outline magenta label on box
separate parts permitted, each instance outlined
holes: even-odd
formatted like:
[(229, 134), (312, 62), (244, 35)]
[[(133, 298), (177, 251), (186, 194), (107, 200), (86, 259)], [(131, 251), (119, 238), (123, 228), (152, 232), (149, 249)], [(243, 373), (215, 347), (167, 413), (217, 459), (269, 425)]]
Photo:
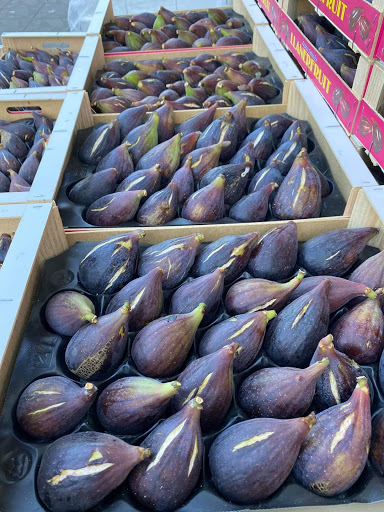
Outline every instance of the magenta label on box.
[(311, 0), (311, 3), (317, 7), (332, 23), (338, 29), (342, 32), (362, 51), (370, 57), (373, 53), (375, 38), (379, 25), (380, 17), (380, 12), (364, 0)]
[(260, 8), (264, 11), (272, 26), (276, 29), (277, 29), (279, 17), (280, 8), (276, 0), (257, 0), (257, 2)]
[(357, 98), (350, 89), (316, 49), (302, 33), (293, 21), (281, 10), (278, 31), (279, 38), (283, 41), (320, 92), (335, 113), (338, 118), (348, 131), (352, 131), (354, 118), (358, 102)]
[(358, 112), (354, 126), (353, 133), (368, 151), (377, 161), (382, 168), (384, 168), (384, 152), (383, 145), (384, 121), (382, 117), (376, 112), (362, 99)]

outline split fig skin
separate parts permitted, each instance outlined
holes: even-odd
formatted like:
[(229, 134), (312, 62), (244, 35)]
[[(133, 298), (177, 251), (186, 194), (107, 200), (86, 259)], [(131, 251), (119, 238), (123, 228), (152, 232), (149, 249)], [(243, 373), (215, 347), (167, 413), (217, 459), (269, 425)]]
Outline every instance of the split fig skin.
[(50, 510), (56, 512), (72, 512), (88, 510), (98, 503), (123, 482), (134, 467), (150, 455), (149, 450), (139, 447), (130, 445), (112, 435), (96, 432), (80, 432), (62, 437), (49, 446), (44, 453), (40, 465), (37, 477), (37, 492), (44, 505)]
[(356, 387), (350, 399), (342, 404), (334, 406), (322, 412), (316, 416), (316, 424), (305, 439), (294, 467), (294, 475), (298, 482), (306, 488), (317, 494), (330, 497), (339, 495), (350, 489), (360, 476), (365, 467), (370, 447), (371, 435), (370, 396), (366, 377), (358, 377)]
[(266, 418), (259, 418), (241, 422), (226, 429), (216, 438), (209, 452), (209, 463), (215, 487), (226, 500), (243, 505), (252, 505), (266, 499), (271, 495), (284, 483), (296, 461), (302, 443), (316, 420), (313, 413), (308, 417), (285, 420)]
[(96, 397), (97, 389), (93, 384), (87, 382), (83, 388), (66, 377), (57, 376), (38, 379), (29, 385), (22, 393), (18, 401), (16, 414), (18, 422), (25, 433), (35, 440), (44, 441), (57, 438), (73, 430), (88, 411)]
[(328, 358), (323, 359), (304, 369), (300, 369), (287, 367), (277, 367), (265, 368), (257, 371), (246, 378), (239, 389), (238, 398), (239, 404), (242, 408), (251, 418), (260, 417), (267, 417), (281, 419), (287, 419), (302, 416), (307, 411), (311, 404), (314, 396), (317, 380), (325, 371), (329, 363)]
[(199, 396), (184, 405), (183, 409), (164, 421), (149, 434), (142, 443), (142, 448), (151, 450), (151, 456), (147, 461), (137, 466), (129, 476), (128, 483), (130, 492), (137, 501), (147, 509), (161, 512), (172, 511), (177, 509), (184, 504), (196, 486), (202, 469), (203, 461), (203, 444), (200, 425), (200, 415), (203, 401)]

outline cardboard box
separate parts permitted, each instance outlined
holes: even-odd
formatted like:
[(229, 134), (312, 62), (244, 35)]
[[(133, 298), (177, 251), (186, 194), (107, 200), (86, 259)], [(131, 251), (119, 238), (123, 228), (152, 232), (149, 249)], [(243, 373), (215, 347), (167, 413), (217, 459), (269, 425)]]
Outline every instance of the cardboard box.
[(12, 94), (16, 96), (24, 96), (26, 94), (34, 94), (32, 95), (47, 93), (52, 95), (69, 91), (80, 91), (85, 89), (90, 85), (91, 81), (92, 71), (94, 67), (99, 68), (99, 64), (97, 57), (102, 51), (102, 44), (100, 36), (87, 36), (83, 33), (26, 33), (3, 33), (1, 37), (2, 43), (1, 55), (3, 55), (9, 50), (31, 50), (34, 48), (39, 48), (53, 54), (57, 54), (59, 49), (66, 50), (70, 50), (80, 53), (69, 79), (67, 86), (52, 86), (30, 88), (0, 89), (0, 98), (4, 95)]
[[(48, 94), (20, 94), (0, 95), (0, 119), (6, 121), (14, 121), (32, 117), (31, 111), (11, 111), (10, 108), (25, 108), (40, 107), (40, 111), (51, 119), (56, 120), (56, 123), (41, 161), (35, 178), (29, 192), (6, 192), (0, 193), (0, 204), (19, 203), (49, 201), (53, 199), (60, 174), (59, 169), (60, 162), (64, 158), (69, 141), (75, 129), (76, 118), (73, 114), (74, 109), (78, 115), (84, 96), (85, 92), (72, 92), (70, 99), (66, 101), (66, 93), (52, 95)], [(44, 185), (41, 190), (39, 183)], [(84, 106), (84, 112), (88, 111)]]
[[(0, 234), (9, 234), (13, 238), (20, 222), (22, 216), (26, 207), (26, 204), (8, 204), (6, 205), (0, 206)], [(0, 273), (2, 268), (0, 264)], [(6, 262), (7, 256), (5, 260)]]
[[(228, 5), (222, 6), (222, 9), (228, 9), (232, 8), (235, 12), (243, 16), (247, 20), (251, 27), (260, 24), (268, 24), (268, 22), (265, 18), (256, 4), (253, 0), (234, 0), (232, 6)], [(103, 25), (111, 20), (114, 16), (112, 0), (99, 0), (95, 11), (88, 28), (87, 33), (89, 35), (101, 34), (102, 32)], [(209, 1), (207, 6), (204, 5), (204, 9), (194, 9), (192, 4), (190, 10), (199, 11), (205, 10), (210, 7), (214, 8), (218, 7), (214, 1), (212, 6)], [(186, 11), (188, 9), (180, 10), (172, 10), (176, 13), (181, 13)], [(133, 14), (127, 14), (122, 15), (127, 17)], [(136, 12), (140, 12), (140, 5), (136, 11)]]

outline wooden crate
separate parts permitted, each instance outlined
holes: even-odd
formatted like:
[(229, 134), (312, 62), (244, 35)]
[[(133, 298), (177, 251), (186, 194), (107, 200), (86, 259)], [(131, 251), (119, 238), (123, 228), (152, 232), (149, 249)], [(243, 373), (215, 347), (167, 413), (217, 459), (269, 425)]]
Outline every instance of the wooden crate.
[[(225, 9), (231, 8), (237, 13), (245, 18), (252, 28), (255, 25), (267, 25), (268, 22), (256, 4), (253, 0), (234, 0), (232, 5), (226, 5), (221, 7)], [(112, 0), (99, 0), (95, 11), (88, 28), (87, 33), (89, 35), (101, 34), (104, 24), (108, 23), (114, 16)], [(209, 1), (207, 6), (204, 6), (204, 9), (194, 9), (192, 5), (190, 10), (201, 11), (205, 10), (212, 5)], [(176, 14), (187, 11), (185, 10), (173, 10)], [(138, 4), (137, 12), (140, 12), (140, 4)], [(197, 48), (193, 51), (201, 51), (201, 48)], [(212, 7), (216, 7), (215, 1), (213, 3)], [(124, 14), (124, 16), (129, 16), (133, 14)]]
[[(23, 95), (0, 95), (0, 120), (13, 121), (32, 117), (31, 111), (9, 111), (10, 107), (25, 108), (39, 107), (41, 112), (48, 117), (57, 121), (50, 138), (31, 188), (29, 192), (6, 192), (0, 193), (0, 205), (4, 204), (48, 201), (52, 200), (56, 192), (60, 175), (60, 162), (65, 156), (67, 147), (76, 125), (76, 117), (73, 112), (79, 113), (82, 102), (89, 107), (84, 98), (85, 92), (72, 92), (70, 99), (66, 101), (66, 94), (49, 95), (45, 94)], [(84, 106), (82, 111), (86, 112), (88, 108)], [(43, 190), (39, 184), (43, 184)]]
[(55, 94), (70, 91), (81, 91), (89, 87), (91, 82), (94, 68), (98, 69), (99, 65), (98, 55), (102, 54), (102, 44), (100, 36), (87, 36), (82, 33), (38, 33), (3, 33), (1, 37), (3, 45), (1, 51), (2, 56), (8, 50), (30, 50), (33, 48), (39, 48), (53, 54), (57, 54), (59, 49), (70, 50), (80, 53), (66, 86), (51, 86), (31, 88), (0, 89), (0, 98), (4, 95), (14, 94), (16, 96), (31, 94), (35, 95), (44, 93), (51, 94)]

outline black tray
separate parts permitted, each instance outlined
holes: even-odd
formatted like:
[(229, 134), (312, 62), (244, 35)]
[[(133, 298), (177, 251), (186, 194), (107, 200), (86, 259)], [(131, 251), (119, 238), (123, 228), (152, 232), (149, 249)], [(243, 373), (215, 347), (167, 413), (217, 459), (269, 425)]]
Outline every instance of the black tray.
[[(97, 226), (87, 223), (85, 219), (85, 214), (87, 209), (84, 205), (76, 204), (69, 199), (68, 194), (72, 187), (79, 181), (92, 174), (96, 166), (84, 164), (79, 160), (78, 155), (79, 149), (86, 138), (92, 132), (92, 128), (78, 131), (71, 156), (63, 176), (62, 182), (56, 198), (56, 203), (59, 208), (63, 224), (65, 228), (97, 228)], [(322, 204), (321, 217), (339, 216), (343, 215), (346, 203), (342, 195), (334, 181), (331, 170), (322, 150), (317, 142), (308, 121), (303, 121), (308, 138), (308, 149), (310, 160), (326, 177), (330, 183), (331, 187), (331, 194), (322, 199)], [(170, 222), (165, 224), (166, 226), (175, 225), (200, 225), (198, 223), (187, 220), (179, 216)], [(235, 224), (239, 221), (226, 217), (214, 222), (214, 224)], [(121, 227), (146, 227), (133, 220), (119, 225)], [(256, 170), (261, 170), (264, 166), (265, 162), (257, 161)], [(249, 130), (252, 131), (252, 128), (255, 123), (255, 119), (248, 119)], [(276, 220), (269, 210), (266, 221)], [(179, 206), (179, 214), (181, 210)]]
[[(46, 510), (38, 499), (35, 490), (36, 470), (42, 455), (49, 443), (31, 442), (18, 426), (15, 413), (18, 398), (27, 385), (38, 378), (55, 375), (66, 376), (77, 382), (83, 382), (65, 368), (64, 351), (69, 339), (53, 333), (45, 322), (44, 311), (45, 305), (51, 296), (60, 290), (66, 289), (84, 291), (77, 278), (77, 272), (80, 261), (97, 244), (92, 242), (76, 243), (71, 249), (46, 262), (27, 327), (17, 357), (0, 420), (0, 511), (5, 512), (39, 512)], [(249, 510), (327, 505), (331, 506), (354, 503), (369, 503), (384, 500), (384, 478), (377, 476), (368, 462), (361, 476), (349, 491), (337, 497), (327, 498), (316, 495), (298, 485), (291, 474), (279, 490), (268, 499), (253, 506), (241, 506), (225, 501), (214, 488), (207, 463), (208, 450), (215, 437), (225, 428), (247, 417), (237, 405), (236, 397), (225, 420), (218, 431), (204, 437), (205, 448), (204, 467), (198, 484), (189, 501), (178, 510), (185, 512), (220, 512), (238, 510)], [(135, 504), (128, 494), (126, 485), (123, 483), (90, 511), (131, 512), (145, 509)], [(384, 406), (384, 396), (377, 384), (378, 364), (363, 367), (373, 383), (374, 395), (372, 409), (374, 415)], [(100, 392), (112, 381), (127, 375), (139, 375), (129, 356), (111, 378), (95, 383)], [(257, 369), (274, 365), (262, 350), (252, 367), (234, 377), (235, 387)], [(94, 403), (84, 420), (74, 431), (102, 430), (96, 418)], [(104, 313), (112, 295), (94, 296), (88, 295), (95, 304), (97, 316)], [(184, 367), (197, 356), (196, 346), (207, 327), (198, 330), (194, 346)], [(147, 434), (139, 436), (118, 436), (128, 442), (138, 445)], [(358, 263), (377, 253), (377, 249), (366, 247)], [(222, 306), (215, 323), (222, 320), (228, 316)], [(165, 295), (165, 313), (173, 291)], [(129, 348), (134, 336), (131, 332)], [(250, 277), (246, 273), (241, 277)], [(171, 378), (161, 380), (168, 382)]]

